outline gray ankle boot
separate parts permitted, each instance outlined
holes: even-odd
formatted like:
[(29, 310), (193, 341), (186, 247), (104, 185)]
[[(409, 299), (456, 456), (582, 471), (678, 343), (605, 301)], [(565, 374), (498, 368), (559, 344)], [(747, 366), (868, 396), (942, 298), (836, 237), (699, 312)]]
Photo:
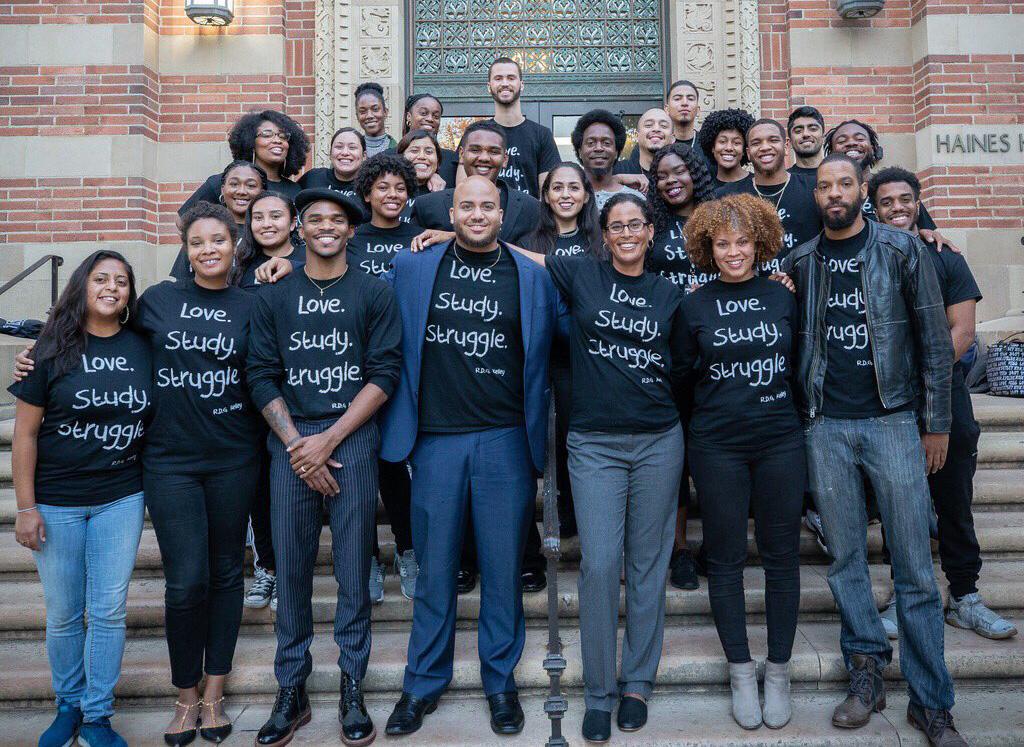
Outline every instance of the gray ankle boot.
[(792, 715), (790, 692), (790, 666), (789, 662), (778, 664), (766, 660), (764, 676), (764, 690), (763, 723), (770, 728), (777, 729), (784, 727), (790, 720)]
[(732, 696), (732, 713), (735, 721), (745, 729), (758, 729), (762, 723), (762, 716), (759, 697), (755, 662), (738, 663), (729, 663), (730, 681)]

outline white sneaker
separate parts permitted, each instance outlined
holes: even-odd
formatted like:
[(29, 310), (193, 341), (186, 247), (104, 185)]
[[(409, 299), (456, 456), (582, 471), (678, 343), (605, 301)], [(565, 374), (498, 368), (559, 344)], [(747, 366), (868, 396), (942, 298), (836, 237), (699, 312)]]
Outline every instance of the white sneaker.
[(803, 521), (805, 527), (811, 531), (819, 547), (823, 553), (830, 556), (820, 516), (818, 512), (809, 509), (804, 516)]
[(269, 604), (269, 608), (276, 614), (278, 607), (278, 591), (276, 583), (275, 583)]
[(895, 595), (892, 595), (889, 600), (885, 608), (880, 612), (880, 616), (882, 624), (887, 636), (891, 640), (897, 640), (899, 637), (899, 631), (897, 611)]
[(419, 568), (414, 550), (410, 549), (400, 554), (396, 554), (395, 561), (395, 572), (399, 575), (402, 593), (405, 598), (412, 600), (414, 599)]
[(953, 626), (973, 631), (984, 637), (998, 640), (1011, 638), (1017, 634), (1017, 630), (1015, 626), (985, 605), (977, 592), (957, 598), (950, 597), (949, 607), (945, 617), (947, 623)]
[(384, 586), (385, 572), (384, 568), (375, 557), (371, 557), (370, 571), (368, 583), (370, 600), (372, 604), (381, 604), (384, 598)]
[(273, 597), (276, 597), (276, 578), (274, 573), (265, 570), (258, 566), (254, 567), (254, 579), (243, 601), (245, 608), (260, 609), (267, 607)]

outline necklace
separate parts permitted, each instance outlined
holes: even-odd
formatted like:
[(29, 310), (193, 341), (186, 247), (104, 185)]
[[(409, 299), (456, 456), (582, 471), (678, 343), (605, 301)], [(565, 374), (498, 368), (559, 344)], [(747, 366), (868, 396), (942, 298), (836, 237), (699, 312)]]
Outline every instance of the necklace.
[[(502, 252), (501, 243), (498, 246), (498, 254), (496, 258), (492, 264), (487, 267), (482, 269), (492, 269), (500, 260)], [(453, 247), (456, 258), (463, 264), (468, 264), (459, 254), (458, 250), (458, 246), (453, 241)]]
[(791, 175), (787, 175), (786, 179), (778, 193), (772, 194), (763, 193), (758, 187), (755, 180), (753, 178), (751, 183), (759, 197), (773, 203), (777, 210), (781, 202), (781, 200), (786, 189), (791, 179)]
[(309, 281), (318, 289), (321, 297), (323, 297), (325, 292), (343, 279), (347, 271), (331, 281), (326, 286), (321, 286), (317, 281), (312, 278), (304, 268), (304, 273)]

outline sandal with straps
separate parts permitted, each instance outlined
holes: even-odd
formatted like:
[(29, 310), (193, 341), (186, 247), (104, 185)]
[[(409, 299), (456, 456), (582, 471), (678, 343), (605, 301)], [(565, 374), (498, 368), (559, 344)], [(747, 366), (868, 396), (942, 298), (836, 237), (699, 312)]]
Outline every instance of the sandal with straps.
[[(175, 706), (185, 710), (181, 716), (177, 731), (166, 731), (163, 736), (165, 743), (171, 747), (182, 747), (191, 743), (195, 739), (199, 721), (199, 709), (201, 701), (188, 705), (176, 701)], [(195, 719), (191, 728), (185, 728), (189, 715), (193, 709), (196, 709)], [(177, 711), (171, 723), (172, 727), (178, 720)]]
[(228, 722), (226, 724), (206, 726), (206, 717), (202, 718), (203, 725), (199, 732), (200, 736), (205, 740), (214, 743), (221, 743), (230, 735), (233, 727), (232, 723), (222, 709), (219, 717), (214, 707), (222, 704), (224, 700), (224, 696), (212, 702), (208, 702), (204, 700), (200, 700), (201, 707), (209, 707), (210, 724), (216, 724), (221, 716)]

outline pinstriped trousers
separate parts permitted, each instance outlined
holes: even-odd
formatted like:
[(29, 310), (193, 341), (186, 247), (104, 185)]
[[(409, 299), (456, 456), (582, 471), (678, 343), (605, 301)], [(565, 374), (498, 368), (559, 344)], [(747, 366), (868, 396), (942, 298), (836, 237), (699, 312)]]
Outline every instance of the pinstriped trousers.
[[(378, 473), (379, 431), (375, 421), (370, 421), (348, 437), (331, 455), (343, 467), (330, 469), (341, 490), (338, 496), (325, 497), (313, 491), (294, 473), (284, 446), (273, 433), (267, 438), (271, 456), (271, 526), (277, 566), (278, 606), (276, 620), (277, 649), (275, 659), (275, 675), (281, 687), (303, 685), (312, 670), (312, 659), (309, 650), (313, 637), (312, 582), (322, 528), (323, 508), (327, 507), (332, 539), (333, 572), (339, 588), (334, 623), (334, 636), (340, 650), (338, 663), (341, 670), (357, 680), (365, 676), (371, 644), (370, 622), (371, 610), (367, 584), (378, 497)], [(302, 437), (325, 431), (334, 421), (296, 421), (295, 426)]]

